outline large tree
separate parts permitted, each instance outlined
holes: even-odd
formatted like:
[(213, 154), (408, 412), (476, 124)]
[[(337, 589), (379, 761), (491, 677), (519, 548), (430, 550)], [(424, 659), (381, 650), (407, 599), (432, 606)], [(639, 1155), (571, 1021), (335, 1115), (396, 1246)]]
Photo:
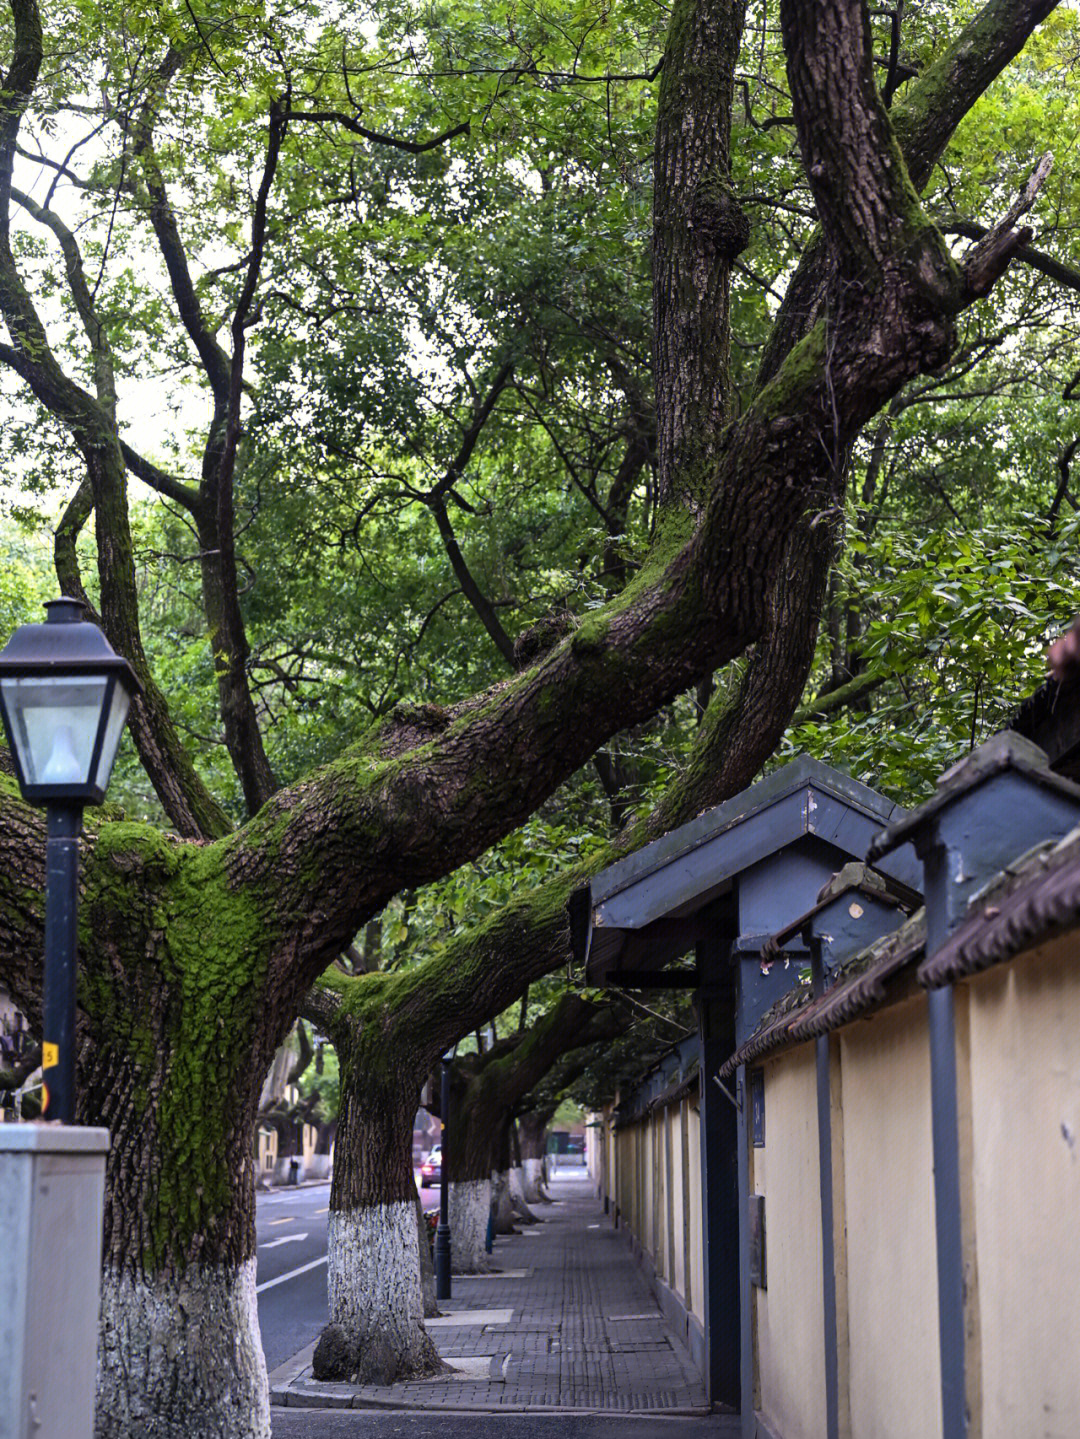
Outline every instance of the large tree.
[[(75, 536), (93, 513), (101, 620), (145, 681), (132, 733), (173, 831), (102, 815), (90, 819), (85, 859), (80, 1002), (81, 1117), (110, 1126), (99, 1432), (103, 1435), (267, 1435), (269, 1422), (254, 1303), (254, 1238), (250, 1135), (263, 1073), (314, 980), (396, 893), (442, 876), (516, 827), (616, 731), (641, 722), (710, 672), (754, 648), (733, 693), (711, 705), (690, 769), (652, 823), (661, 826), (745, 785), (777, 742), (810, 670), (849, 455), (863, 426), (911, 380), (949, 360), (958, 316), (990, 289), (1031, 235), (1016, 226), (1033, 189), (958, 260), (917, 198), (961, 119), (1054, 7), (1053, 0), (992, 0), (945, 40), (900, 92), (894, 63), (881, 94), (864, 0), (781, 0), (780, 13), (795, 130), (819, 228), (787, 286), (754, 388), (736, 416), (728, 349), (730, 271), (749, 233), (730, 181), (730, 114), (744, 6), (737, 0), (677, 0), (666, 41), (656, 117), (652, 249), (657, 470), (654, 541), (629, 583), (508, 681), (450, 704), (399, 705), (321, 769), (279, 789), (258, 725), (237, 550), (236, 489), (250, 461), (243, 436), (248, 332), (258, 320), (274, 182), (298, 130), (342, 121), (312, 111), (287, 75), (257, 91), (247, 124), (252, 204), (223, 294), (195, 281), (157, 138), (159, 114), (179, 77), (208, 109), (236, 101), (210, 68), (217, 23), (186, 8), (169, 16), (163, 48), (126, 15), (114, 17), (131, 62), (127, 91), (104, 97), (109, 121), (123, 136), (112, 181), (118, 225), (143, 218), (153, 233), (177, 319), (200, 365), (212, 404), (195, 481), (166, 472), (131, 449), (117, 422), (116, 359), (73, 228), (13, 181), (21, 133), (63, 39), (46, 44), (36, 0), (11, 0), (10, 57), (0, 90), (0, 309), (9, 335), (0, 355), (65, 433), (84, 473), (61, 530), (57, 561), (66, 587), (81, 588)], [(234, 830), (182, 745), (144, 656), (127, 509), (129, 472), (157, 488), (193, 525), (224, 735), (248, 815)], [(5, 781), (0, 808), (2, 978), (35, 1023), (40, 1018), (42, 824)], [(566, 956), (568, 875), (452, 942), (463, 982), (479, 986), (506, 954), (534, 956), (522, 982)], [(31, 261), (13, 240), (13, 204), (47, 227), (60, 245), (87, 360), (81, 372), (61, 362)], [(443, 1014), (417, 1045), (416, 1061), (429, 1068), (455, 1028)], [(396, 1019), (388, 978), (382, 1007), (373, 991), (369, 1030)], [(380, 1203), (412, 1204), (396, 1162)], [(445, 142), (460, 120), (406, 140), (415, 150)], [(321, 54), (303, 77), (315, 89), (338, 69)], [(375, 145), (385, 139), (347, 110), (344, 126)], [(208, 209), (232, 179), (224, 166), (203, 197)], [(404, 999), (418, 1005), (424, 977), (418, 972)], [(637, 826), (619, 842), (625, 848), (649, 832)], [(51, 166), (74, 175), (69, 153)]]

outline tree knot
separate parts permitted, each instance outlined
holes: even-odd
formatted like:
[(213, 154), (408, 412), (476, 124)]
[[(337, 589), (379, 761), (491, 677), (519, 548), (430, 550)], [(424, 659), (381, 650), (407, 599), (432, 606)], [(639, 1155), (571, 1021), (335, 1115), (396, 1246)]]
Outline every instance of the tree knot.
[(690, 205), (689, 224), (694, 231), (708, 240), (716, 251), (726, 260), (732, 261), (747, 247), (750, 237), (750, 221), (740, 206), (734, 191), (724, 178), (714, 172), (698, 182)]
[(451, 718), (449, 711), (443, 707), (433, 703), (414, 703), (403, 701), (395, 705), (390, 713), (390, 720), (393, 725), (426, 731), (440, 732), (446, 728)]
[(514, 643), (513, 656), (516, 669), (524, 669), (578, 628), (578, 619), (569, 609), (561, 609), (544, 616), (517, 636)]

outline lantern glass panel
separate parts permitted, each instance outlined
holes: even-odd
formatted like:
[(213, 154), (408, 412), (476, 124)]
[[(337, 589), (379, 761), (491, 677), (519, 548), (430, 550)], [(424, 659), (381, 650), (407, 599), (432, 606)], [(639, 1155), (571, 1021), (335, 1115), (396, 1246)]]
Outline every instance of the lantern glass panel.
[(28, 785), (84, 785), (89, 782), (93, 751), (109, 679), (103, 676), (37, 676), (6, 677), (0, 681), (14, 741)]
[(116, 753), (127, 716), (131, 697), (122, 683), (110, 681), (111, 695), (110, 708), (104, 732), (95, 783), (103, 791), (107, 789)]

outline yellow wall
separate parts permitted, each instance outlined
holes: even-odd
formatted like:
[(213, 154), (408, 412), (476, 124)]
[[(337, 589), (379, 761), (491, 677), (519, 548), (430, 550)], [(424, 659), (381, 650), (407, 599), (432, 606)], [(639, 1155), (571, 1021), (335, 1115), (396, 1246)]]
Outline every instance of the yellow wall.
[(1080, 938), (1075, 933), (970, 981), (970, 1016), (975, 1225), (982, 1349), (983, 1439), (1018, 1439), (1026, 1434), (1044, 1439), (1075, 1439), (1080, 1432)]
[(702, 1227), (702, 1176), (700, 1146), (700, 1112), (697, 1097), (685, 1101), (689, 1109), (688, 1137), (689, 1141), (688, 1170), (690, 1177), (690, 1309), (700, 1323), (704, 1325), (704, 1277)]
[(673, 1241), (672, 1256), (671, 1283), (676, 1292), (686, 1298), (686, 1246), (684, 1241), (686, 1205), (685, 1176), (685, 1164), (682, 1117), (686, 1100), (668, 1111), (672, 1180), (670, 1196), (673, 1223), (669, 1232)]
[(700, 1115), (695, 1095), (653, 1111), (632, 1124), (615, 1129), (611, 1140), (614, 1157), (615, 1190), (620, 1212), (620, 1224), (626, 1227), (649, 1257), (659, 1278), (677, 1294), (690, 1312), (703, 1322), (703, 1267), (700, 1144)]
[(844, 1028), (840, 1033), (843, 1098), (844, 1204), (846, 1208), (851, 1427), (856, 1439), (932, 1439), (941, 1434), (936, 1261), (931, 1141), (929, 1052), (925, 997), (919, 997)]
[(814, 1046), (804, 1044), (764, 1066), (766, 1147), (752, 1149), (752, 1190), (765, 1196), (766, 1290), (755, 1288), (757, 1361), (761, 1411), (784, 1439), (821, 1439), (826, 1430), (825, 1407), (820, 1204)]

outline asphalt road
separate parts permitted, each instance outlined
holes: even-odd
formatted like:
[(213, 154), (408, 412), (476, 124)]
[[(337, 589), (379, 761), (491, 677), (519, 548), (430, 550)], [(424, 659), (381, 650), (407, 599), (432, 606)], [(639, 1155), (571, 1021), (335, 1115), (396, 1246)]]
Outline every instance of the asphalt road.
[(268, 1369), (273, 1369), (316, 1338), (328, 1319), (326, 1282), (327, 1214), (330, 1188), (328, 1184), (274, 1190), (256, 1198), (257, 1287), (260, 1329)]
[[(267, 1368), (272, 1370), (317, 1338), (328, 1319), (326, 1284), (327, 1221), (330, 1187), (329, 1183), (311, 1186), (284, 1187), (256, 1196), (257, 1289), (260, 1327)], [(438, 1203), (437, 1187), (420, 1191), (426, 1209)]]
[(738, 1439), (740, 1421), (732, 1416), (679, 1417), (656, 1415), (637, 1417), (616, 1414), (602, 1415), (535, 1414), (413, 1413), (274, 1407), (271, 1412), (273, 1439), (391, 1439)]

